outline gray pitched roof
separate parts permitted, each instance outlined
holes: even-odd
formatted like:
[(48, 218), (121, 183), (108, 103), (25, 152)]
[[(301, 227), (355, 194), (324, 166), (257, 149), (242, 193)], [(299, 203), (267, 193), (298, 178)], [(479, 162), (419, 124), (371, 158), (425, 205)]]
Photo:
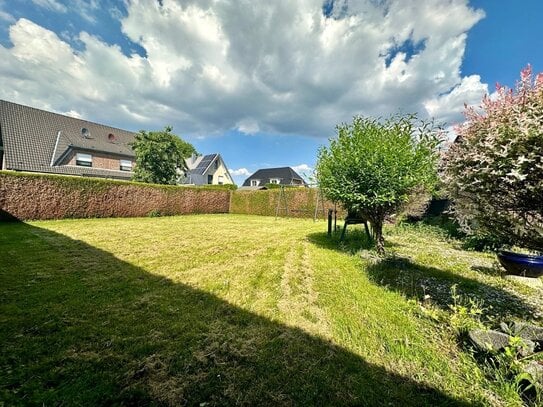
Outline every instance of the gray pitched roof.
[(254, 179), (260, 180), (260, 184), (263, 185), (270, 183), (270, 180), (275, 178), (280, 180), (280, 185), (293, 185), (292, 180), (296, 179), (302, 181), (302, 185), (307, 185), (305, 181), (299, 174), (290, 167), (280, 167), (276, 168), (259, 169), (244, 181), (243, 186), (250, 186), (250, 181)]
[[(3, 140), (6, 165), (7, 169), (26, 171), (58, 173), (62, 174), (95, 176), (117, 178), (131, 178), (131, 172), (101, 169), (93, 167), (59, 166), (50, 164), (57, 164), (62, 157), (70, 151), (77, 150), (108, 153), (121, 157), (134, 158), (134, 153), (130, 145), (134, 139), (135, 133), (99, 124), (6, 101), (0, 100), (0, 136)], [(82, 130), (87, 129), (85, 138)]]

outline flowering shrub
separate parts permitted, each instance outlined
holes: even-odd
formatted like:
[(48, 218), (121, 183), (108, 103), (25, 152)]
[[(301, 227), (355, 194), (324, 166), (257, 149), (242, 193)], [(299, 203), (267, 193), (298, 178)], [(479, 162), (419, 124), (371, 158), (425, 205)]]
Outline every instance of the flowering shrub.
[(450, 195), (455, 204), (455, 215), (467, 233), (493, 236), (510, 245), (517, 245), (543, 252), (543, 74), (538, 74), (534, 81), (530, 66), (521, 71), (521, 79), (514, 90), (497, 86), (496, 97), (485, 96), (479, 109), (466, 107), (466, 122), (457, 128), (458, 138), (447, 154), (445, 175)]

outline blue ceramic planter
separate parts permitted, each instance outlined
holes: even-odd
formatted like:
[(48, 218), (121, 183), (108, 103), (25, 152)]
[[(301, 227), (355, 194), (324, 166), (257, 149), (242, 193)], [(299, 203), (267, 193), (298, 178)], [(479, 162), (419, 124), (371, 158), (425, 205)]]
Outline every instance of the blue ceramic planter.
[(506, 251), (500, 251), (497, 255), (501, 264), (506, 270), (510, 274), (518, 275), (528, 277), (539, 277), (543, 275), (543, 256), (523, 254)]

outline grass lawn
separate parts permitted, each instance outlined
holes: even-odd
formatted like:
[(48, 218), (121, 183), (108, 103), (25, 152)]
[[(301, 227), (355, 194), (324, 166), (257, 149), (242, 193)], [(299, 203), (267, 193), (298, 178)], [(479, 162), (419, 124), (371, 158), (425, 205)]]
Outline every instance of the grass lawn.
[(197, 215), (181, 217), (71, 220), (0, 224), (0, 405), (288, 405), (521, 405), (513, 387), (489, 379), (459, 342), (451, 326), (450, 287), (457, 283), (457, 292), (484, 300), (482, 318), (492, 322), (522, 318), (539, 318), (541, 308), (532, 289), (517, 286), (496, 276), (492, 255), (465, 251), (430, 227), (399, 227), (387, 230), (388, 250), (396, 255), (380, 262), (360, 246), (360, 233), (350, 233), (345, 245), (326, 237), (324, 222), (235, 215)]

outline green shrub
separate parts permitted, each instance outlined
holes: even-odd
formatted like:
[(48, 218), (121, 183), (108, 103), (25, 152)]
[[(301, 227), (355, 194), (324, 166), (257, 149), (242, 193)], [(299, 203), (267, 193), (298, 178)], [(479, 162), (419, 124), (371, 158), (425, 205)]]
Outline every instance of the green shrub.
[(392, 117), (382, 122), (371, 118), (354, 117), (352, 124), (342, 124), (337, 127), (337, 138), (330, 140), (330, 146), (321, 148), (318, 153), (317, 180), (325, 196), (333, 201), (341, 203), (344, 208), (370, 221), (379, 255), (384, 254), (384, 240), (382, 231), (385, 218), (396, 212), (401, 205), (408, 201), (410, 195), (415, 188), (430, 188), (437, 183), (437, 148), (440, 142), (438, 128), (432, 123), (417, 120), (414, 115)]

